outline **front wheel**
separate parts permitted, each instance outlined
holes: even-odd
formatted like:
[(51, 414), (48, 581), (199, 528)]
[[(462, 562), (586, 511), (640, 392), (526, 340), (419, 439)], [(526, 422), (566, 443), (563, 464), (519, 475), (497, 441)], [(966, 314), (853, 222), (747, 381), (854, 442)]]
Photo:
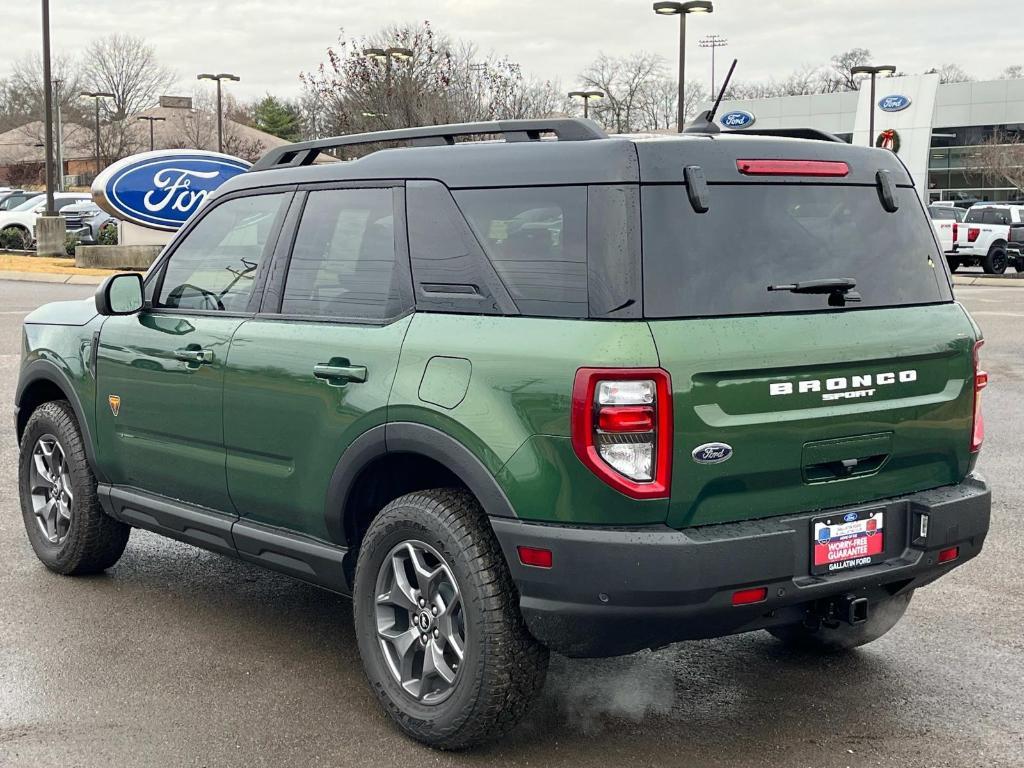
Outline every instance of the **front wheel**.
[(130, 527), (105, 515), (97, 497), (97, 485), (86, 456), (84, 440), (70, 405), (65, 400), (42, 404), (29, 418), (20, 443), (19, 472), (20, 498), (26, 532), (37, 557), (50, 570), (66, 575), (82, 575), (100, 572), (115, 564), (123, 553), (130, 534)]
[(440, 489), (408, 494), (388, 504), (372, 522), (361, 545), (355, 574), (354, 617), (360, 654), (369, 683), (389, 715), (406, 734), (432, 747), (460, 750), (501, 736), (517, 723), (544, 682), (549, 654), (526, 630), (519, 612), (516, 593), (498, 544), (477, 501), (463, 490)]
[(989, 249), (988, 253), (982, 260), (983, 271), (988, 274), (1004, 274), (1008, 265), (1008, 259), (1007, 252), (1004, 246), (996, 244)]
[(835, 653), (849, 650), (869, 643), (881, 637), (894, 627), (906, 612), (913, 594), (913, 589), (905, 593), (874, 602), (869, 607), (869, 614), (866, 621), (856, 624), (841, 623), (834, 627), (824, 625), (810, 626), (802, 623), (769, 628), (768, 632), (787, 645), (806, 651), (821, 653)]

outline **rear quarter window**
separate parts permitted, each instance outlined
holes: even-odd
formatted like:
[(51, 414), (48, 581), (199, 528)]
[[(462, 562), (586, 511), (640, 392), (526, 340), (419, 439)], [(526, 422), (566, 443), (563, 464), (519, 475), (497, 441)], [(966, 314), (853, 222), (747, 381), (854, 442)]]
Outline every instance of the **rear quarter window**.
[(456, 201), (502, 282), (522, 314), (552, 317), (588, 317), (587, 254), (587, 187), (530, 187), (529, 188), (469, 189), (452, 192)]
[(881, 206), (876, 187), (844, 185), (714, 184), (709, 187), (710, 210), (700, 215), (692, 210), (683, 185), (645, 186), (642, 191), (644, 305), (647, 317), (691, 317), (741, 315), (828, 310), (828, 296), (767, 290), (769, 286), (833, 278), (854, 278), (863, 301), (846, 305), (852, 308), (874, 308), (941, 302), (953, 299), (932, 229), (913, 188), (897, 188), (898, 211), (889, 213)]

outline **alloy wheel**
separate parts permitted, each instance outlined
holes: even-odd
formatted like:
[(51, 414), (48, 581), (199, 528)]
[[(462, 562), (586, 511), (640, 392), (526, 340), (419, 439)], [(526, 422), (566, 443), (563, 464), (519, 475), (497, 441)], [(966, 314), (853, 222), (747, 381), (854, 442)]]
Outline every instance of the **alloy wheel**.
[(31, 502), (37, 525), (47, 541), (59, 547), (69, 534), (74, 498), (70, 476), (64, 450), (57, 438), (50, 434), (45, 434), (38, 439), (33, 449), (29, 475)]
[(461, 592), (450, 567), (434, 548), (422, 541), (408, 540), (395, 546), (381, 564), (376, 581), (375, 604), (378, 642), (391, 675), (408, 695), (423, 704), (439, 704), (450, 696), (457, 683), (466, 647), (467, 633)]

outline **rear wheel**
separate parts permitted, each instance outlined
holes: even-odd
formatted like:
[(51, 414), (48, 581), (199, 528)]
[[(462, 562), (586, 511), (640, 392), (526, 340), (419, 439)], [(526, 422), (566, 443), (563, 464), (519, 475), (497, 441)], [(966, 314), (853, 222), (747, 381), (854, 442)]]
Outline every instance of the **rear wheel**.
[(30, 417), (20, 443), (19, 472), (20, 499), (26, 532), (37, 557), (49, 569), (65, 575), (80, 575), (100, 572), (116, 563), (125, 549), (131, 528), (104, 514), (100, 506), (96, 492), (96, 481), (87, 460), (82, 436), (70, 405), (63, 400), (42, 404)]
[(389, 503), (373, 521), (360, 547), (355, 580), (354, 611), (359, 648), (367, 678), (384, 708), (406, 734), (432, 747), (460, 750), (500, 736), (517, 723), (544, 682), (549, 653), (528, 634), (519, 613), (516, 593), (498, 545), (476, 500), (462, 490), (442, 489), (409, 494)]
[(1008, 266), (1008, 258), (1005, 246), (994, 244), (989, 250), (987, 255), (982, 261), (982, 266), (985, 273), (990, 274), (1003, 274)]
[(869, 643), (881, 637), (894, 627), (906, 612), (913, 594), (913, 589), (905, 593), (871, 603), (867, 620), (857, 624), (840, 623), (832, 628), (819, 623), (815, 626), (809, 626), (805, 623), (768, 628), (768, 632), (787, 645), (805, 651), (821, 653), (836, 653), (846, 651)]

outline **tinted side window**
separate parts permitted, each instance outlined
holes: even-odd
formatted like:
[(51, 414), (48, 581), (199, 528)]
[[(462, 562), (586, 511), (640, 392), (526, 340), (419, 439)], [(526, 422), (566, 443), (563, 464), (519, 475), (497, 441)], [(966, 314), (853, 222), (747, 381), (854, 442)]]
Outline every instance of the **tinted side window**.
[(407, 279), (405, 272), (396, 268), (394, 193), (393, 188), (351, 188), (313, 191), (309, 193), (298, 229), (287, 275), (281, 313), (342, 318), (382, 320), (399, 315), (404, 302), (401, 281)]
[(527, 315), (562, 317), (588, 317), (586, 242), (587, 222), (587, 187), (533, 187), (527, 188), (457, 190), (454, 196), (495, 269), (521, 312)]
[(965, 223), (982, 223), (984, 218), (984, 212), (989, 209), (973, 208), (967, 212), (965, 219)]
[(242, 311), (247, 307), (259, 265), (264, 256), (269, 238), (281, 216), (291, 192), (233, 198), (219, 204), (205, 215), (169, 257), (156, 306), (203, 310)]
[(427, 311), (466, 312), (477, 314), (516, 314), (516, 308), (446, 187), (437, 181), (409, 181), (406, 186), (406, 205), (409, 234), (409, 248), (418, 309)]
[(995, 208), (990, 210), (990, 215), (986, 217), (985, 222), (1002, 225), (1008, 225), (1010, 222), (1009, 212), (1007, 210)]

